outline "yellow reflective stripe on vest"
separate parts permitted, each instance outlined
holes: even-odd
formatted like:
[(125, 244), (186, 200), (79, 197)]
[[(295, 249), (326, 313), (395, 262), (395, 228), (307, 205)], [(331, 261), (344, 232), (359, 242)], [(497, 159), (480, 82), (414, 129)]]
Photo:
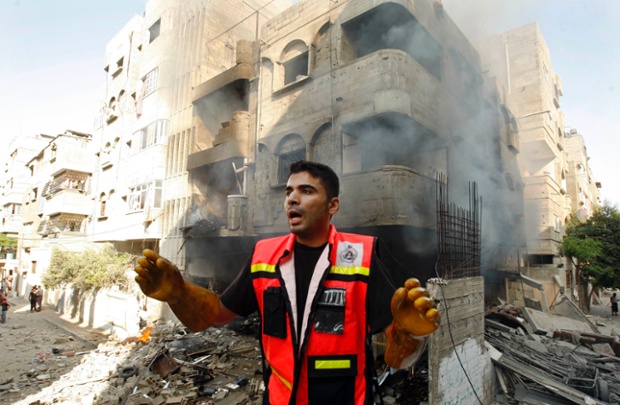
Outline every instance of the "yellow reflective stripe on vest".
[(315, 369), (351, 369), (351, 360), (315, 360)]
[(331, 274), (348, 275), (358, 275), (369, 276), (369, 272), (370, 272), (369, 268), (361, 266), (345, 267), (347, 266), (332, 266), (330, 272)]
[(251, 272), (253, 273), (258, 272), (262, 272), (275, 273), (276, 266), (265, 263), (257, 263), (251, 265)]
[(281, 376), (281, 375), (277, 373), (273, 367), (271, 367), (272, 374), (276, 376), (289, 390), (292, 390), (292, 384)]

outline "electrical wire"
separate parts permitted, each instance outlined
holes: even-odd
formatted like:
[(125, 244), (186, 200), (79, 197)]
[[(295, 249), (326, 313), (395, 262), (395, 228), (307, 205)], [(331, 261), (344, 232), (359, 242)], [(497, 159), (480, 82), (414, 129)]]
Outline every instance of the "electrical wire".
[[(442, 299), (440, 300), (443, 304), (449, 334), (453, 349), (460, 366), (479, 404), (484, 405), (478, 394), (472, 382), (458, 353), (452, 332), (452, 327), (451, 325), (445, 292), (441, 283), (436, 283), (440, 288), (442, 295)], [(416, 276), (408, 267), (406, 267), (396, 259), (394, 255), (393, 255), (386, 246), (383, 247), (396, 264), (410, 274)], [(438, 253), (434, 268), (435, 274), (439, 280), (441, 278), (437, 270), (441, 249)]]

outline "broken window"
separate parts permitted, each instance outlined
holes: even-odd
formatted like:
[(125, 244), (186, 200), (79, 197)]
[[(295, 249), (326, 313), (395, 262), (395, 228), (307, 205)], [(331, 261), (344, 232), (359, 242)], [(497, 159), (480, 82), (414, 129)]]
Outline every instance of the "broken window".
[(127, 200), (129, 212), (136, 212), (141, 211), (147, 208), (162, 208), (162, 180), (156, 180), (151, 182), (134, 186), (131, 190)]
[(400, 114), (392, 113), (385, 113), (375, 117), (346, 125), (345, 131), (348, 136), (344, 138), (343, 163), (344, 173), (359, 170), (374, 170), (387, 165), (395, 165), (408, 167), (422, 174), (433, 176), (437, 170), (445, 170), (446, 159), (445, 146), (442, 140), (418, 122)]
[(428, 71), (439, 80), (441, 76), (441, 63), (443, 48), (432, 36), (414, 17), (407, 9), (400, 5), (392, 3), (385, 3), (347, 22), (342, 25), (344, 37), (342, 42), (344, 47), (342, 53), (349, 58), (360, 58), (382, 49), (398, 49), (405, 52), (415, 59)]
[(553, 255), (535, 254), (530, 254), (532, 255), (527, 255), (526, 254), (525, 259), (529, 265), (536, 265), (553, 264), (553, 260), (554, 256)]

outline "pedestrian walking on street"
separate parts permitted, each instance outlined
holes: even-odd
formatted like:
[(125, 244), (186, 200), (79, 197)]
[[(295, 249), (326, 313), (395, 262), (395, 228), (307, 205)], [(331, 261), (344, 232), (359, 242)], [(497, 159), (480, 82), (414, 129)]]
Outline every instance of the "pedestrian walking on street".
[(1, 317), (1, 323), (6, 323), (7, 319), (7, 312), (10, 307), (8, 300), (6, 297), (3, 297), (1, 301), (1, 310), (2, 308)]
[(612, 316), (618, 316), (618, 302), (617, 293), (613, 293), (613, 294), (610, 298), (611, 308)]
[(37, 287), (35, 284), (31, 290), (30, 294), (29, 295), (30, 308), (30, 312), (34, 312), (36, 310), (37, 300)]
[(40, 312), (42, 308), (43, 292), (44, 292), (41, 286), (37, 286), (36, 299), (36, 311), (39, 312)]

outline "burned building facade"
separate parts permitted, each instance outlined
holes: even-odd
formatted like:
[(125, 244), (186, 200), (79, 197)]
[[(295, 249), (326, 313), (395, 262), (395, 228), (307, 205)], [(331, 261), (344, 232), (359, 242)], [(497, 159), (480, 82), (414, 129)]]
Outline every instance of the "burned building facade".
[(186, 165), (195, 194), (192, 207), (186, 212), (184, 232), (188, 274), (225, 284), (233, 278), (258, 238), (288, 232), (283, 197), (289, 164), (302, 158), (329, 164), (341, 177), (341, 210), (332, 220), (339, 229), (380, 236), (396, 261), (402, 263), (396, 279), (416, 273), (422, 279), (433, 277), (437, 252), (436, 211), (437, 175), (447, 175), (451, 200), (466, 205), (471, 182), (477, 182), (483, 199), (483, 223), (484, 266), (510, 267), (512, 247), (522, 245), (522, 185), (516, 161), (518, 128), (508, 103), (493, 78), (482, 74), (478, 54), (437, 1), (368, 1), (320, 2), (302, 1), (265, 22), (256, 41), (241, 40), (235, 44), (236, 63), (192, 89), (196, 136), (204, 149), (190, 153)]

